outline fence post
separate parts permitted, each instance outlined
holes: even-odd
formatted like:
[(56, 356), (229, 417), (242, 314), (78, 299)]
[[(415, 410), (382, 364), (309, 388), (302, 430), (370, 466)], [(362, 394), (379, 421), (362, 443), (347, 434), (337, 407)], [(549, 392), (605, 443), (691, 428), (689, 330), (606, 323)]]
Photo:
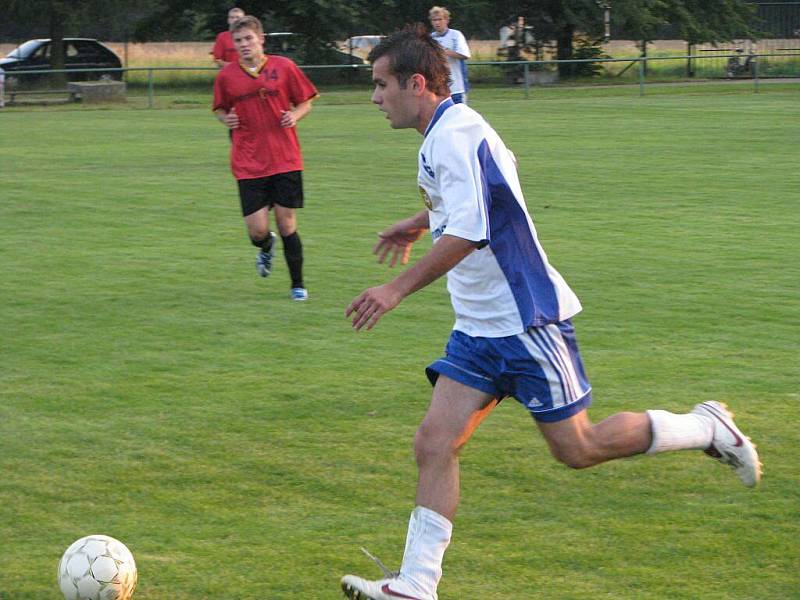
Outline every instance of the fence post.
[(755, 86), (754, 92), (759, 94), (759, 77), (758, 56), (754, 54), (753, 61), (753, 68), (754, 88)]
[(153, 70), (148, 68), (148, 108), (154, 108), (154, 95)]
[(640, 97), (644, 95), (644, 75), (646, 67), (646, 59), (639, 59), (638, 63), (639, 69), (639, 93)]
[(524, 83), (524, 91), (525, 91), (524, 95), (527, 100), (529, 97), (529, 86), (530, 88), (529, 79), (529, 67), (528, 62), (525, 62), (523, 71)]

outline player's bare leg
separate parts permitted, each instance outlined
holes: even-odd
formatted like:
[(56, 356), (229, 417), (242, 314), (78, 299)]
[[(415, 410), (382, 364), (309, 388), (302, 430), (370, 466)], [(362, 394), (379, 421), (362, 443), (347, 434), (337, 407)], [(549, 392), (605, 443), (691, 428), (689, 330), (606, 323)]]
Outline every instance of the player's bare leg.
[(356, 599), (387, 600), (400, 597), (424, 600), (437, 600), (436, 590), (441, 574), (442, 558), (449, 542), (453, 519), (459, 499), (459, 452), (480, 423), (497, 404), (497, 399), (492, 396), (456, 382), (441, 375), (434, 389), (432, 401), (415, 437), (415, 453), (419, 471), (416, 501), (417, 506), (411, 515), (402, 566), (398, 574), (374, 582), (351, 575), (342, 578), (342, 589), (348, 597)]
[(275, 218), (279, 234), (283, 237), (286, 237), (296, 232), (297, 226), (297, 219), (295, 209), (281, 206), (276, 204), (273, 208), (275, 214)]
[(425, 506), (452, 521), (459, 501), (459, 452), (482, 421), (497, 404), (497, 400), (490, 395), (457, 382), (441, 375), (437, 381), (430, 406), (415, 436), (415, 455), (419, 471), (416, 501), (417, 506)]
[(554, 457), (561, 462), (573, 468), (586, 468), (610, 460), (629, 456), (646, 452), (652, 442), (651, 423), (646, 413), (625, 412), (616, 414), (596, 424), (592, 424), (588, 418), (587, 411), (583, 410), (570, 418), (552, 423), (537, 423)]
[(256, 261), (257, 271), (263, 277), (269, 276), (272, 270), (273, 248), (275, 234), (270, 230), (269, 211), (269, 207), (264, 207), (244, 217), (249, 237), (252, 243), (259, 248)]
[(553, 423), (537, 423), (556, 459), (573, 468), (587, 468), (606, 461), (642, 453), (654, 454), (659, 452), (689, 449), (699, 449), (734, 469), (744, 485), (754, 487), (761, 478), (761, 466), (754, 444), (739, 430), (726, 406), (717, 402), (705, 402), (698, 405), (688, 414), (677, 414), (661, 410), (650, 410), (645, 413), (624, 412), (613, 415), (597, 424), (591, 423), (585, 410), (564, 421)]

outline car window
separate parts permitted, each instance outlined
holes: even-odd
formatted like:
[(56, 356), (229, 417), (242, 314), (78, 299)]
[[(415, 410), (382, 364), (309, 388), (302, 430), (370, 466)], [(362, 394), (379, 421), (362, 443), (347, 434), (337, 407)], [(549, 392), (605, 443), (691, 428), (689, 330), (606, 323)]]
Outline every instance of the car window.
[(15, 58), (22, 59), (26, 58), (30, 55), (40, 46), (41, 42), (35, 40), (31, 40), (26, 42), (19, 46), (11, 52), (8, 56), (10, 58)]
[(37, 61), (49, 61), (50, 55), (50, 42), (44, 44), (34, 51), (31, 57), (32, 58)]
[(91, 56), (96, 54), (94, 47), (91, 45), (81, 41), (77, 41), (75, 44), (79, 52), (83, 56)]
[(69, 58), (78, 57), (79, 51), (75, 44), (70, 42), (70, 43), (64, 42), (64, 49), (65, 57)]
[(84, 41), (76, 42), (78, 48), (81, 55), (86, 57), (101, 58), (105, 57), (102, 47), (95, 43), (88, 42)]

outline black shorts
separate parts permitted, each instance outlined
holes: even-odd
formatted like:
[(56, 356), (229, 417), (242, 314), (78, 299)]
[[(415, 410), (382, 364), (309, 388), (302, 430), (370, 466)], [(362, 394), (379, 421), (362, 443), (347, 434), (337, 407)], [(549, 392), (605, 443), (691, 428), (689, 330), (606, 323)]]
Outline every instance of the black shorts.
[(265, 207), (271, 208), (275, 204), (288, 208), (303, 208), (302, 171), (293, 171), (256, 179), (245, 179), (237, 180), (243, 216), (247, 216)]

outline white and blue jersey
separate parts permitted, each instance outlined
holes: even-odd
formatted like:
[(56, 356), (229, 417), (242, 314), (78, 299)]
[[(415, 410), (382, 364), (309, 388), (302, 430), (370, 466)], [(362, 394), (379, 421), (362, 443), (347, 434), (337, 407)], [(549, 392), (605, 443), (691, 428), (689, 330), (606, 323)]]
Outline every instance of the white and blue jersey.
[[(431, 35), (440, 45), (447, 49), (469, 58), (471, 54), (466, 39), (460, 31), (448, 28), (442, 35), (434, 31)], [(447, 56), (447, 59), (451, 74), (451, 79), (450, 88), (451, 94), (465, 94), (469, 89), (468, 84), (467, 69), (465, 60), (455, 58)]]
[(419, 154), (419, 183), (429, 210), (430, 229), (435, 243), (444, 233), (483, 244), (482, 248), (471, 253), (447, 274), (448, 286), (456, 316), (455, 329), (472, 336), (499, 337), (519, 334), (530, 328), (566, 320), (580, 311), (581, 307), (578, 299), (559, 274), (550, 264), (539, 242), (522, 194), (514, 158), (497, 134), (479, 114), (470, 108), (447, 99), (440, 104), (427, 130)]
[(585, 374), (570, 318), (582, 309), (578, 299), (549, 261), (539, 242), (520, 187), (514, 156), (484, 119), (468, 106), (447, 99), (437, 107), (420, 150), (418, 182), (429, 213), (430, 230), (435, 243), (445, 234), (476, 242), (480, 246), (447, 273), (447, 284), (456, 318), (445, 356), (427, 367), (428, 378), (434, 383), (440, 374), (497, 397), (514, 396), (541, 422), (564, 420), (584, 409), (591, 402), (590, 385)]

